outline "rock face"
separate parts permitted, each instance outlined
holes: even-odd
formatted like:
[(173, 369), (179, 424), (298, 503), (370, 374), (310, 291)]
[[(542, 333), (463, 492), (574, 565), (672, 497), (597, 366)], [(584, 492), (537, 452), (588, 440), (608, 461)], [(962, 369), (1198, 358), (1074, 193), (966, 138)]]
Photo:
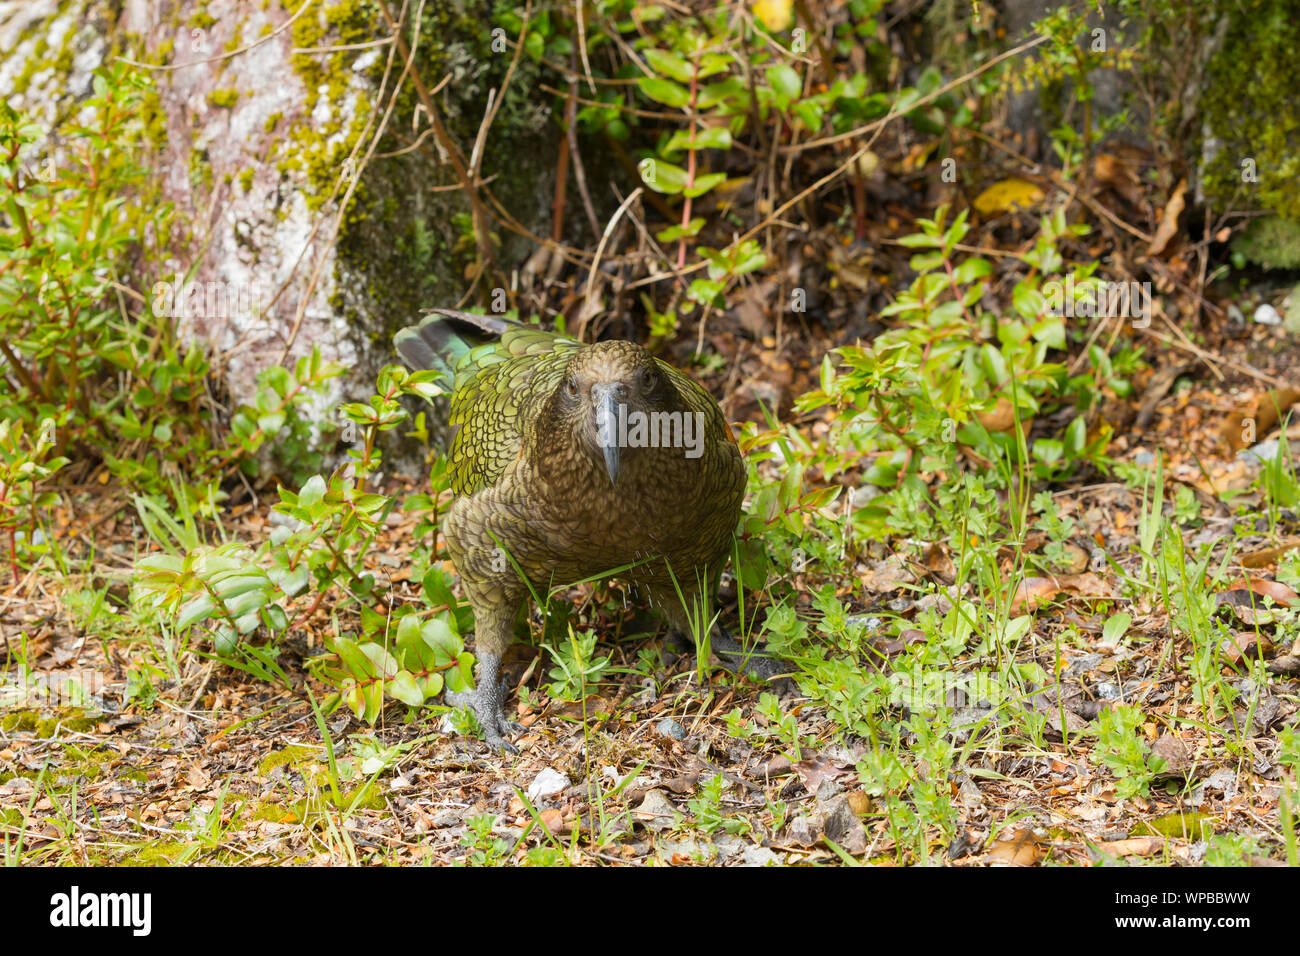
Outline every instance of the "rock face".
[[(390, 45), (373, 43), (389, 34), (374, 4), (349, 0), (222, 0), (19, 0), (0, 3), (0, 95), (53, 132), (47, 148), (58, 151), (58, 129), (90, 91), (93, 71), (119, 56), (153, 65), (157, 115), (150, 122), (153, 167), (163, 200), (173, 203), (177, 214), (162, 274), (134, 274), (131, 284), (177, 322), (180, 336), (208, 343), (235, 402), (248, 400), (259, 370), (310, 352), (313, 346), (351, 370), (333, 398), (368, 394), (377, 368), (394, 360), (389, 338), (425, 305), (457, 303), (470, 285), (464, 276), (476, 248), (466, 226), (467, 203), (432, 136), (398, 156), (430, 127), (407, 80), (368, 163), (363, 163), (403, 66)], [(436, 99), (449, 133), (468, 156), (491, 90), (500, 90), (512, 54), (491, 36), (491, 24), (472, 0), (428, 3), (415, 54), (416, 69), (428, 88), (450, 73), (454, 79)], [(488, 137), (481, 170), (504, 207), (531, 232), (547, 233), (556, 137), (548, 103), (531, 88), (532, 65), (521, 62)], [(498, 264), (507, 268), (530, 252), (527, 242), (506, 242), (497, 247)]]

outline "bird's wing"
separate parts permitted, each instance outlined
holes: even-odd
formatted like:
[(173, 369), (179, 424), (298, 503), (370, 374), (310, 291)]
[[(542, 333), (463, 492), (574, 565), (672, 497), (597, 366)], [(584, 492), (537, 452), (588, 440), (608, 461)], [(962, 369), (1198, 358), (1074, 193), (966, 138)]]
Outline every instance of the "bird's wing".
[(704, 413), (706, 426), (711, 440), (734, 442), (734, 438), (718, 403), (704, 387), (692, 377), (664, 361), (656, 359), (656, 363), (661, 372), (673, 383), (682, 399), (691, 411)]
[(465, 495), (496, 484), (509, 463), (516, 458), (541, 408), (559, 385), (571, 352), (582, 347), (579, 342), (534, 328), (519, 327), (507, 330), (499, 341), (473, 349), (458, 366), (456, 386), (452, 395), (449, 422), (454, 434), (448, 452), (454, 492)]

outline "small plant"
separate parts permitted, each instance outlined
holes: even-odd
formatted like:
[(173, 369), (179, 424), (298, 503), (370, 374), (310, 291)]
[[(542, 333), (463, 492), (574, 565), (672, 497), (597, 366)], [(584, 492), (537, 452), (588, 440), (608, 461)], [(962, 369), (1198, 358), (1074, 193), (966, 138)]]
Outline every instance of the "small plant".
[(494, 836), (493, 829), (496, 819), (494, 814), (479, 814), (466, 819), (466, 831), (461, 838), (461, 844), (470, 849), (462, 865), (477, 866), (502, 866), (508, 861), (512, 846), (508, 841)]
[[(346, 405), (342, 411), (365, 437), (351, 450), (352, 464), (326, 477), (314, 475), (296, 493), (281, 487), (279, 503), (271, 510), (287, 519), (255, 548), (236, 541), (213, 546), (200, 543), (192, 522), (178, 523), (148, 499), (136, 499), (142, 520), (164, 552), (139, 561), (136, 596), (143, 606), (163, 613), (179, 632), (201, 624), (208, 630), (216, 655), (227, 663), (266, 677), (276, 674), (275, 649), (246, 642), (259, 631), (276, 639), (314, 612), (332, 590), (338, 594), (334, 608), (356, 606), (362, 634), (338, 633), (328, 644), (337, 657), (314, 660), (315, 674), (338, 688), (324, 704), (328, 711), (344, 703), (360, 718), (375, 722), (387, 697), (415, 708), (444, 690), (466, 688), (473, 662), (460, 635), (469, 618), (452, 596), (443, 571), (431, 568), (422, 582), (431, 606), (440, 609), (424, 620), (410, 608), (392, 617), (376, 608), (376, 581), (363, 562), (393, 500), (364, 490), (365, 479), (380, 463), (377, 434), (397, 427), (408, 415), (397, 400), (403, 394), (429, 398), (439, 393), (433, 372), (411, 373), (394, 365), (382, 370), (371, 402)], [(319, 357), (300, 360), (295, 375), (282, 374), (269, 383), (274, 395), (293, 395), (296, 383), (312, 378)], [(249, 414), (244, 429), (250, 437), (266, 424)], [(283, 407), (268, 399), (263, 417), (284, 415)]]
[(556, 700), (579, 701), (585, 698), (591, 685), (598, 683), (611, 664), (609, 656), (595, 656), (596, 635), (594, 629), (586, 629), (578, 635), (570, 625), (566, 641), (558, 642), (555, 647), (547, 646), (555, 665), (549, 672), (551, 681), (547, 686), (547, 693)]
[(1117, 798), (1126, 799), (1138, 796), (1146, 797), (1150, 795), (1150, 785), (1153, 779), (1167, 765), (1163, 759), (1152, 755), (1150, 749), (1138, 734), (1145, 715), (1138, 709), (1130, 705), (1116, 705), (1101, 712), (1096, 724), (1101, 760), (1115, 776)]
[(17, 543), (20, 527), (24, 552), (37, 550), (37, 529), (43, 530), (43, 512), (58, 502), (58, 494), (51, 490), (38, 491), (37, 486), (67, 464), (68, 458), (49, 454), (56, 447), (50, 429), (42, 427), (33, 442), (24, 435), (24, 422), (17, 419), (0, 419), (0, 533), (7, 538), (9, 563), (13, 584), (19, 580), (18, 549)]

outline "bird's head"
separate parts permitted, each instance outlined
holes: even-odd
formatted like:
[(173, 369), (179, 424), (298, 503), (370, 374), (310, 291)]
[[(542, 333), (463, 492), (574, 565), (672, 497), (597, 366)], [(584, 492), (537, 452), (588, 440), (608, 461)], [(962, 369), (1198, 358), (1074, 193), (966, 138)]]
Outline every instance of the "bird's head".
[(627, 422), (673, 406), (673, 388), (656, 361), (643, 347), (628, 341), (609, 341), (597, 343), (576, 353), (569, 362), (557, 393), (555, 410), (559, 418), (572, 428), (581, 448), (595, 461), (603, 463), (612, 483), (617, 484), (626, 441)]

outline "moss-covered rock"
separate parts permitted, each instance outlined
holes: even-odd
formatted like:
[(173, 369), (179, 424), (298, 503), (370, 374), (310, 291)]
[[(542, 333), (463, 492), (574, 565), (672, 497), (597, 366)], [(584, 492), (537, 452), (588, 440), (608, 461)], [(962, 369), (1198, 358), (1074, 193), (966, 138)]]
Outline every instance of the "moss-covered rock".
[(1296, 94), (1292, 65), (1300, 45), (1300, 19), (1291, 0), (1221, 0), (1213, 5), (1216, 21), (1227, 24), (1222, 41), (1206, 67), (1204, 89), (1198, 103), (1204, 129), (1205, 145), (1201, 174), (1203, 193), (1220, 208), (1268, 209), (1293, 222), (1300, 221), (1300, 191), (1295, 186), (1300, 177), (1300, 98)]

